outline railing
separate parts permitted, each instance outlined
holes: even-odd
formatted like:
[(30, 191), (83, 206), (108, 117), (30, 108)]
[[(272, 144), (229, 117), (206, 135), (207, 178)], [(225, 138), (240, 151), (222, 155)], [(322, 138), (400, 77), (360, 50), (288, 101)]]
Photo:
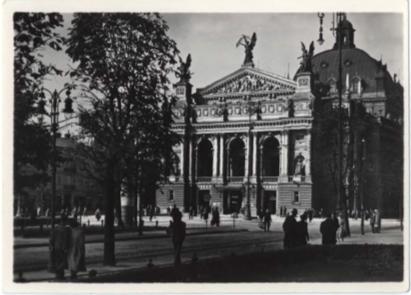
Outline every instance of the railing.
[(288, 176), (288, 181), (291, 182), (305, 182), (306, 178), (305, 176), (301, 175), (297, 175), (293, 176)]
[[(261, 182), (266, 183), (303, 183), (311, 180), (305, 176), (299, 175), (294, 176), (290, 175), (287, 176), (262, 176), (261, 178)], [(245, 178), (247, 177), (243, 176), (228, 176), (226, 181), (233, 183), (241, 183), (246, 182)], [(198, 176), (196, 179), (197, 182), (211, 182), (213, 181), (213, 177), (211, 176)], [(179, 181), (177, 176), (175, 181)]]
[(197, 177), (197, 182), (211, 182), (212, 178), (212, 176), (201, 176)]
[(229, 182), (238, 182), (242, 183), (244, 180), (244, 176), (229, 176), (228, 178)]
[(262, 182), (279, 182), (279, 177), (277, 176), (263, 176), (262, 178)]

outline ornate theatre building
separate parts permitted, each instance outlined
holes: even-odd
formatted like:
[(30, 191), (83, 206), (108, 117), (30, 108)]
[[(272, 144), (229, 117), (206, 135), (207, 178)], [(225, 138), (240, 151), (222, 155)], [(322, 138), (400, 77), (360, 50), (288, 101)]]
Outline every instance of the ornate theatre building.
[[(310, 208), (318, 209), (331, 209), (337, 206), (333, 160), (338, 149), (331, 144), (324, 146), (332, 136), (332, 122), (324, 120), (336, 104), (338, 76), (341, 76), (343, 106), (348, 119), (344, 129), (344, 183), (345, 201), (350, 210), (358, 210), (366, 208), (381, 208), (387, 212), (398, 213), (402, 199), (402, 109), (403, 90), (398, 81), (389, 74), (382, 62), (374, 59), (354, 45), (354, 30), (350, 22), (345, 18), (339, 23), (334, 48), (314, 55), (313, 44), (308, 51), (303, 45), (302, 63), (293, 80), (256, 68), (253, 63), (252, 50), (256, 42), (255, 33), (251, 38), (244, 36), (237, 44), (245, 47), (245, 60), (238, 70), (192, 93), (189, 68), (191, 57), (181, 66), (180, 81), (174, 86), (178, 101), (175, 111), (175, 131), (181, 135), (181, 144), (174, 149), (180, 158), (174, 174), (156, 191), (156, 203), (163, 210), (175, 204), (186, 212), (191, 208), (197, 212), (208, 206), (218, 206), (224, 214), (239, 212), (253, 216), (266, 209), (278, 215), (281, 208), (296, 208), (300, 211)], [(342, 76), (338, 71), (338, 51), (342, 52)]]

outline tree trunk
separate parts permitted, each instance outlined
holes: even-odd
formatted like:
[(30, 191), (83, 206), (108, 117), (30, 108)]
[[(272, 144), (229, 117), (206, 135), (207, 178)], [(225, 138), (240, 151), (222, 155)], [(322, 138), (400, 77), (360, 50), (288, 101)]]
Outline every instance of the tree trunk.
[(118, 222), (118, 227), (122, 229), (124, 228), (124, 224), (122, 219), (121, 202), (121, 190), (120, 181), (116, 183), (115, 196), (115, 206), (117, 214)]
[(114, 213), (113, 211), (115, 203), (116, 191), (116, 185), (114, 173), (114, 169), (115, 165), (113, 160), (110, 160), (107, 166), (106, 177), (105, 207), (104, 242), (104, 259), (103, 264), (105, 265), (114, 266), (116, 262), (115, 259), (115, 243), (114, 220)]

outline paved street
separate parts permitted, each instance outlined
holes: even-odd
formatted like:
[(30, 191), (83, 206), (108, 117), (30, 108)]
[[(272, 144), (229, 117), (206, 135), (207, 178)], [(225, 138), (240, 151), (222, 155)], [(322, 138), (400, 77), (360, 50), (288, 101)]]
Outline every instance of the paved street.
[[(203, 231), (188, 235), (184, 244), (182, 256), (184, 262), (189, 260), (195, 252), (200, 259), (237, 254), (274, 250), (282, 248), (282, 241), (283, 235), (281, 227), (282, 219), (275, 217), (270, 232), (266, 233), (259, 229), (256, 220), (248, 221), (240, 219), (236, 220), (236, 230), (242, 229), (247, 231), (234, 232), (232, 226), (232, 219), (222, 217), (223, 223), (220, 231), (216, 233)], [(86, 243), (86, 259), (88, 268), (98, 268), (100, 272), (118, 270), (126, 268), (133, 268), (144, 267), (151, 258), (155, 265), (172, 263), (172, 244), (170, 238), (163, 233), (149, 238), (139, 238), (124, 240), (116, 242), (116, 257), (119, 264), (114, 268), (102, 267), (101, 263), (103, 254), (103, 242)], [(24, 271), (27, 280), (52, 279), (52, 274), (45, 273), (48, 257), (48, 247), (44, 245), (14, 249), (15, 269)], [(382, 234), (371, 234), (367, 223), (366, 226), (366, 235), (361, 236), (359, 220), (351, 221), (352, 237), (346, 239), (343, 243), (396, 244), (402, 244), (402, 233), (399, 226), (399, 222), (394, 220), (383, 220)], [(312, 244), (320, 244), (319, 224), (322, 220), (318, 219), (308, 224)], [(186, 220), (189, 233), (202, 224), (201, 219), (197, 218), (193, 220)], [(162, 217), (160, 222), (166, 224), (168, 217)]]

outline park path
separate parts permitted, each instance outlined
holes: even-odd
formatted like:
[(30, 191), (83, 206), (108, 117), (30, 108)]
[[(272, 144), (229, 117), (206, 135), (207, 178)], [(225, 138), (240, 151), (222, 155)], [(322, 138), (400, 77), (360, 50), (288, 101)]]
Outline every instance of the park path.
[[(281, 229), (282, 219), (275, 217), (270, 232), (264, 232), (258, 228), (257, 221), (238, 220), (236, 227), (247, 231), (233, 232), (227, 224), (223, 225), (224, 231), (217, 233), (205, 233), (194, 235), (188, 235), (184, 244), (182, 256), (183, 262), (190, 261), (194, 253), (201, 259), (206, 259), (214, 257), (222, 257), (234, 254), (238, 255), (257, 252), (278, 250), (282, 248), (282, 240), (283, 234)], [(148, 239), (131, 239), (116, 242), (116, 250), (117, 266), (109, 267), (101, 265), (103, 254), (103, 243), (90, 243), (86, 244), (87, 261), (88, 269), (96, 269), (100, 275), (130, 270), (145, 267), (150, 259), (157, 265), (167, 265), (172, 263), (173, 257), (172, 243), (169, 237), (165, 235)], [(48, 248), (44, 246), (18, 248), (14, 250), (14, 258), (15, 270), (22, 270), (24, 278), (29, 281), (48, 280), (53, 279), (53, 274), (47, 272)], [(392, 220), (383, 221), (383, 226), (381, 234), (372, 234), (367, 226), (365, 235), (360, 234), (359, 221), (351, 220), (352, 235), (340, 243), (349, 244), (403, 244), (403, 238), (398, 221)], [(321, 244), (319, 229), (320, 220), (315, 220), (308, 225), (312, 244)], [(199, 220), (188, 222), (189, 227), (191, 222), (196, 224)], [(79, 276), (84, 276), (88, 273), (80, 273)]]

